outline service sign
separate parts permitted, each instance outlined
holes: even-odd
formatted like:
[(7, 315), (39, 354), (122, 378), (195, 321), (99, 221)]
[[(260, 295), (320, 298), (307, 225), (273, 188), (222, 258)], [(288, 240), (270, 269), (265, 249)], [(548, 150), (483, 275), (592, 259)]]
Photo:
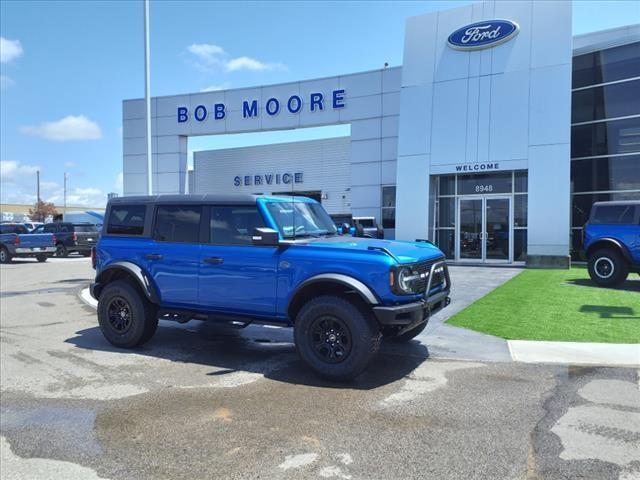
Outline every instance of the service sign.
[(460, 50), (477, 50), (492, 47), (505, 42), (517, 35), (519, 28), (518, 24), (508, 20), (489, 20), (468, 25), (460, 28), (452, 33), (448, 38), (448, 45), (452, 48)]

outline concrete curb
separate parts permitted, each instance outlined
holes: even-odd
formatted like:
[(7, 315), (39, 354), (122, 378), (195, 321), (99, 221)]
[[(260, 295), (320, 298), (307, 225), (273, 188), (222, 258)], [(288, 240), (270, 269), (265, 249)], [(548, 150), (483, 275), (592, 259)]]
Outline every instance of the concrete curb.
[(511, 340), (507, 342), (512, 359), (517, 362), (528, 363), (555, 363), (636, 367), (640, 367), (640, 344), (619, 344), (576, 342), (560, 342)]
[(91, 307), (95, 309), (97, 309), (98, 302), (90, 295), (89, 288), (87, 287), (80, 291), (78, 296), (84, 303)]

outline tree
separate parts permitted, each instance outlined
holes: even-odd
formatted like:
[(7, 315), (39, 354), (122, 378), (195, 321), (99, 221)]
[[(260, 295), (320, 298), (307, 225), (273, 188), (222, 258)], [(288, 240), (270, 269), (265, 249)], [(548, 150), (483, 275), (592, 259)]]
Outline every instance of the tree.
[(29, 215), (33, 221), (38, 221), (42, 222), (46, 220), (49, 216), (54, 217), (58, 214), (56, 207), (53, 203), (45, 202), (40, 200), (35, 203), (34, 208), (29, 208)]

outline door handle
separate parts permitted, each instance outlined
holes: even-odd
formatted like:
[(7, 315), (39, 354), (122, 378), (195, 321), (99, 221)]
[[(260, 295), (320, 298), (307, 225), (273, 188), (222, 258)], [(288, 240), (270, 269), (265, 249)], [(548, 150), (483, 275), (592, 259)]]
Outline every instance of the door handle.
[(151, 260), (161, 260), (163, 257), (163, 255), (159, 254), (146, 254), (145, 257), (146, 259)]
[(222, 264), (224, 260), (220, 257), (207, 257), (203, 259), (203, 262), (209, 264)]

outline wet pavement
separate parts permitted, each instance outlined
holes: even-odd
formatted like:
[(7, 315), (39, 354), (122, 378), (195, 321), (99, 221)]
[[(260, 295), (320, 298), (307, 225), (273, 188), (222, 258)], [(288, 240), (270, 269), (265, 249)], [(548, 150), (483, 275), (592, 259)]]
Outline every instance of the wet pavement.
[[(404, 346), (385, 344), (374, 365), (351, 385), (335, 384), (316, 379), (297, 359), (289, 330), (255, 326), (239, 331), (194, 321), (181, 325), (162, 322), (157, 334), (146, 346), (134, 351), (118, 351), (105, 342), (96, 326), (95, 311), (80, 302), (76, 294), (93, 276), (88, 260), (58, 260), (42, 264), (23, 262), (1, 267), (0, 473), (2, 478), (105, 478), (109, 479), (284, 478), (384, 479), (428, 478), (465, 479), (640, 479), (640, 396), (637, 370), (516, 364), (483, 360), (463, 345), (445, 351), (434, 347), (429, 358), (430, 334)], [(460, 283), (474, 272), (452, 269)]]

